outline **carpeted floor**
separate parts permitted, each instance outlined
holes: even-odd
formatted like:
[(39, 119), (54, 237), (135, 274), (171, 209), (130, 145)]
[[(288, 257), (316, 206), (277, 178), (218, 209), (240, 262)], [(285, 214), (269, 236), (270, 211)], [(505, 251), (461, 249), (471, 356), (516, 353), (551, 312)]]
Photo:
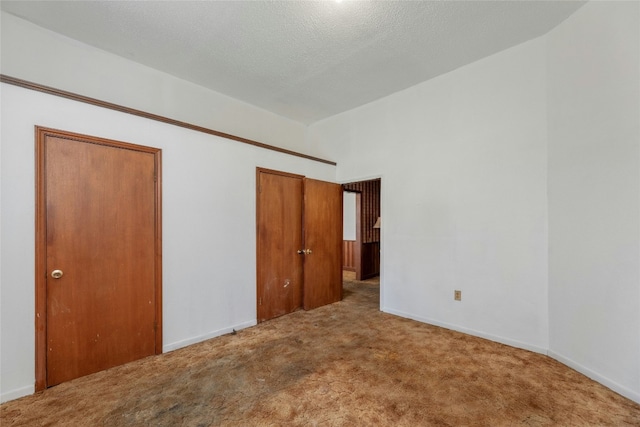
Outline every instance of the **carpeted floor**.
[(0, 426), (11, 426), (315, 426), (640, 426), (640, 406), (548, 357), (387, 314), (378, 311), (379, 288), (376, 282), (345, 281), (344, 301), (307, 312), (301, 311), (240, 331), (159, 356), (152, 357), (62, 384), (38, 394), (1, 405)]

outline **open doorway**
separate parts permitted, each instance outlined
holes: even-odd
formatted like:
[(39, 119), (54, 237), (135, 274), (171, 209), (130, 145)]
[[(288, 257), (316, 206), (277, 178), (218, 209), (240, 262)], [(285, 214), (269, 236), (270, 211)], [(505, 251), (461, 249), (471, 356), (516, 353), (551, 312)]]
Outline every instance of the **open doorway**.
[(379, 279), (380, 269), (380, 233), (381, 211), (380, 207), (381, 179), (362, 181), (343, 184), (343, 232), (343, 277), (349, 278), (353, 275), (353, 279), (358, 281)]

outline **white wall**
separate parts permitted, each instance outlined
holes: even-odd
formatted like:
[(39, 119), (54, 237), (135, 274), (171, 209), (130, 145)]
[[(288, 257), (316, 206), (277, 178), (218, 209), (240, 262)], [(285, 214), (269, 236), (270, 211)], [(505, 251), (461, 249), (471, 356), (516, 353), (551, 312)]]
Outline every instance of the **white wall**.
[(587, 4), (548, 35), (549, 198), (550, 330), (550, 354), (627, 396), (640, 402), (640, 7), (638, 2), (596, 2)]
[(32, 393), (34, 385), (34, 303), (34, 199), (34, 125), (38, 125), (161, 148), (163, 152), (163, 312), (164, 352), (201, 340), (255, 324), (256, 320), (255, 231), (255, 170), (258, 166), (301, 174), (318, 179), (335, 181), (335, 167), (144, 119), (8, 85), (2, 84), (0, 192), (1, 219), (0, 264), (0, 347), (0, 396), (3, 401)]
[[(638, 31), (640, 19), (637, 3), (589, 3), (548, 35), (526, 43), (375, 102), (310, 126), (303, 145), (301, 125), (40, 29), (2, 13), (2, 72), (8, 74), (338, 161), (337, 178), (342, 183), (382, 176), (382, 306), (383, 310), (549, 354), (640, 403), (640, 132)], [(164, 167), (164, 338), (166, 351), (255, 322), (255, 166), (264, 166), (328, 180), (336, 179), (333, 167), (1, 84), (0, 198), (0, 350), (0, 396), (4, 401), (33, 391), (34, 203), (33, 128), (36, 124), (163, 148)], [(453, 302), (453, 289), (462, 289), (462, 302)]]
[(161, 148), (163, 152), (163, 299), (164, 352), (256, 323), (255, 283), (255, 170), (258, 166), (301, 174), (312, 178), (335, 181), (335, 167), (160, 123), (3, 84), (2, 91), (0, 194), (2, 240), (0, 244), (1, 340), (0, 371), (2, 400), (6, 400), (33, 392), (35, 367), (34, 362), (34, 214), (34, 125), (44, 126)]
[[(308, 131), (308, 145), (316, 154), (338, 159), (338, 181), (356, 181), (371, 176), (382, 176), (382, 257), (382, 310), (545, 353), (548, 344), (547, 305), (546, 96), (545, 44), (543, 40), (535, 40), (364, 106), (312, 125)], [(462, 302), (455, 302), (452, 297), (456, 289), (462, 290)]]
[[(0, 235), (0, 401), (32, 393), (34, 384), (34, 173), (34, 126), (38, 125), (162, 148), (163, 152), (163, 314), (164, 351), (170, 350), (255, 323), (255, 168), (259, 166), (302, 174), (312, 178), (335, 181), (335, 167), (148, 120), (2, 84), (0, 150)], [(304, 151), (304, 125), (48, 31), (3, 12), (1, 16), (1, 72), (7, 75), (180, 120), (296, 151)]]
[(90, 46), (42, 28), (7, 13), (1, 11), (1, 54), (0, 69), (3, 74), (22, 79), (179, 120), (295, 151), (304, 151), (304, 133), (307, 126), (224, 95)]
[(343, 240), (356, 240), (356, 193), (348, 192), (343, 192)]
[[(640, 403), (640, 8), (638, 2), (594, 2), (587, 4), (549, 34), (378, 101), (312, 125), (307, 132), (307, 143), (314, 154), (338, 160), (338, 179), (343, 182), (383, 175), (382, 282), (382, 310), (546, 353), (632, 399)], [(453, 302), (453, 289), (462, 289), (462, 303)]]

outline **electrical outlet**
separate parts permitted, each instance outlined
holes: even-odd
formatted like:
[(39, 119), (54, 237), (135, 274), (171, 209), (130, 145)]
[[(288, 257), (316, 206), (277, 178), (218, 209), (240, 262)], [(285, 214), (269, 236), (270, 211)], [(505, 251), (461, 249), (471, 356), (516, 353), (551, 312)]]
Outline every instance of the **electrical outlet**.
[(461, 290), (455, 290), (454, 293), (454, 300), (457, 301), (461, 301)]

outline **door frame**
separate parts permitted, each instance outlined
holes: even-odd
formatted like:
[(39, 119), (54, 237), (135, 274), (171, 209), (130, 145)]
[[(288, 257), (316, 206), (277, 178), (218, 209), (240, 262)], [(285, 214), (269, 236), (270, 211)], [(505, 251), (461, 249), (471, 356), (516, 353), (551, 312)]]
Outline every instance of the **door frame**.
[(361, 191), (346, 189), (343, 183), (342, 185), (343, 193), (349, 193), (354, 195), (355, 203), (354, 216), (355, 214), (355, 233), (356, 235), (353, 246), (354, 271), (356, 280), (361, 280), (362, 270), (362, 263), (361, 259), (362, 245), (361, 215), (362, 209), (362, 193)]
[(46, 180), (45, 143), (48, 136), (80, 142), (100, 145), (153, 154), (156, 174), (155, 179), (155, 236), (154, 240), (155, 252), (155, 284), (155, 354), (162, 354), (162, 222), (161, 209), (162, 205), (161, 176), (161, 149), (80, 134), (38, 126), (35, 126), (36, 200), (35, 233), (35, 391), (40, 391), (47, 388), (47, 311), (47, 272), (46, 195)]
[(379, 200), (380, 206), (377, 217), (381, 217), (383, 204), (382, 201), (382, 176), (374, 176), (369, 178), (362, 178), (355, 180), (350, 180), (342, 183), (345, 192), (352, 192), (357, 194), (356, 207), (356, 246), (359, 251), (356, 262), (356, 280), (365, 280), (377, 275), (381, 276), (382, 270), (382, 230), (379, 231), (379, 237), (378, 241), (372, 243), (378, 243), (378, 253), (377, 257), (378, 271), (376, 275), (366, 271), (364, 267), (366, 263), (365, 258), (367, 251), (365, 245), (369, 245), (371, 242), (364, 243), (363, 231), (363, 212), (368, 206), (371, 207), (373, 202), (369, 201), (368, 203), (364, 201), (364, 196), (365, 190), (360, 189), (350, 188), (350, 185), (367, 183), (373, 181), (380, 181), (379, 191), (377, 194)]

